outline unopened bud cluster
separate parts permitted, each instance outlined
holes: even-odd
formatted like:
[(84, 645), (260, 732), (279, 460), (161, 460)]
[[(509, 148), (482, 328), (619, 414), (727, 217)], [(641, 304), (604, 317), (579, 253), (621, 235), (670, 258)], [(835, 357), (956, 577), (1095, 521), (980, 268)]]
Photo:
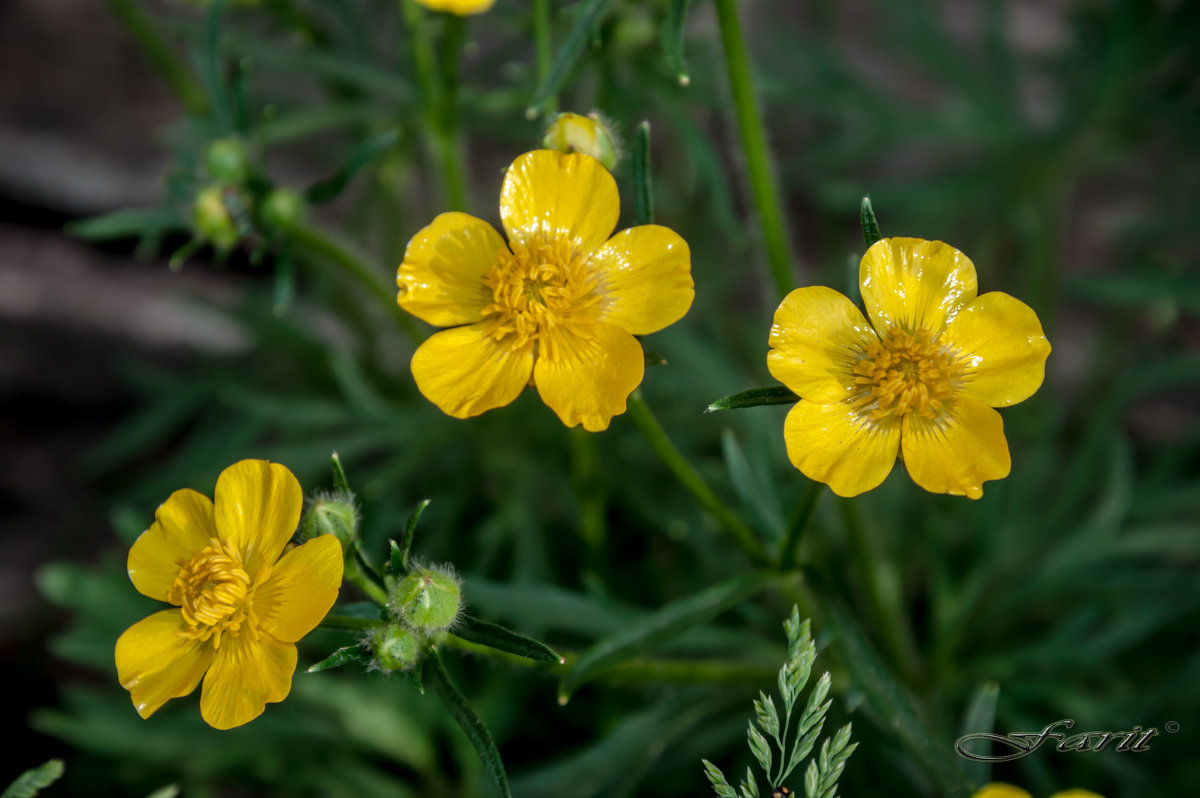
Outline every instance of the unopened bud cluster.
[(374, 665), (384, 672), (409, 670), (417, 664), (424, 650), (451, 629), (458, 620), (462, 610), (461, 582), (449, 566), (430, 566), (414, 565), (406, 575), (395, 583), (389, 595), (388, 610), (392, 623), (373, 632), (367, 643), (372, 648)]

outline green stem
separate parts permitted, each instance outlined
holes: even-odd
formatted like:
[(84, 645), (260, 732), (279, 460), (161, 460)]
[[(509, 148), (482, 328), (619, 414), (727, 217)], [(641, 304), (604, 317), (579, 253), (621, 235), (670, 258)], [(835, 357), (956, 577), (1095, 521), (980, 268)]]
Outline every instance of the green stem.
[(395, 289), (381, 277), (376, 269), (366, 263), (364, 259), (345, 245), (324, 232), (303, 224), (292, 224), (287, 229), (288, 236), (302, 257), (336, 265), (357, 282), (384, 308), (388, 316), (396, 321), (415, 343), (421, 343), (423, 337), (411, 319), (398, 310)]
[(389, 598), (386, 590), (368, 576), (360, 565), (356, 557), (345, 558), (344, 571), (344, 579), (359, 587), (362, 591), (374, 601), (382, 606), (387, 606)]
[(916, 645), (912, 637), (910, 627), (903, 615), (899, 601), (889, 601), (885, 594), (880, 565), (875, 556), (856, 508), (851, 499), (840, 499), (839, 504), (851, 550), (852, 562), (859, 582), (866, 593), (868, 609), (877, 630), (882, 637), (897, 671), (910, 683), (914, 682), (919, 671), (919, 663)]
[(412, 37), (412, 46), (418, 85), (425, 109), (423, 120), (432, 154), (439, 167), (445, 200), (449, 210), (466, 210), (466, 183), (457, 131), (456, 87), (457, 83), (457, 59), (462, 32), (462, 20), (455, 16), (447, 16), (443, 58), (439, 63), (429, 31), (427, 14), (412, 0), (399, 0), (405, 21)]
[(628, 413), (649, 444), (685, 487), (721, 525), (756, 564), (765, 564), (768, 559), (764, 548), (749, 527), (728, 508), (721, 501), (691, 464), (672, 443), (637, 389), (630, 395), (628, 402)]
[[(542, 85), (550, 71), (553, 56), (551, 39), (552, 31), (552, 24), (550, 10), (550, 0), (534, 0), (533, 7), (533, 23), (536, 53), (537, 85)], [(556, 96), (551, 93), (541, 105), (541, 110), (548, 115), (553, 115), (556, 109)]]
[(758, 214), (772, 278), (781, 299), (795, 286), (791, 271), (792, 249), (783, 220), (781, 196), (772, 166), (763, 125), (754, 90), (750, 67), (737, 10), (737, 0), (715, 0), (729, 81), (737, 117), (742, 146), (748, 170), (751, 190)]
[(822, 483), (810, 481), (801, 500), (795, 515), (789, 527), (786, 539), (779, 552), (779, 558), (778, 565), (781, 570), (789, 570), (795, 566), (798, 544), (814, 513), (822, 492)]
[(329, 614), (319, 623), (320, 627), (329, 629), (359, 631), (372, 629), (386, 625), (384, 621)]
[(106, 0), (109, 7), (135, 41), (142, 53), (165, 80), (187, 111), (198, 115), (207, 112), (208, 102), (204, 90), (184, 61), (180, 59), (166, 41), (151, 18), (136, 0)]

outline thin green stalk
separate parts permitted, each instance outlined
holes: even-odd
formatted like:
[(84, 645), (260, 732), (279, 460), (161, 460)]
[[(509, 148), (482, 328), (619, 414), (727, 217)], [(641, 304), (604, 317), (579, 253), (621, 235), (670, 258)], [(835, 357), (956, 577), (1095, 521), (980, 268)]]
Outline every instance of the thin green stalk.
[(583, 537), (591, 552), (598, 552), (603, 548), (607, 538), (604, 497), (599, 477), (595, 436), (580, 427), (570, 429), (571, 442), (572, 468), (580, 505), (581, 529)]
[[(550, 11), (550, 0), (534, 0), (533, 7), (533, 24), (536, 53), (537, 84), (541, 85), (549, 74), (553, 57), (551, 36), (552, 32), (552, 23)], [(548, 115), (554, 115), (557, 105), (555, 95), (551, 93), (543, 103), (541, 110)]]
[(728, 77), (734, 102), (742, 146), (749, 174), (750, 188), (756, 205), (772, 278), (780, 299), (795, 286), (791, 266), (793, 258), (792, 249), (784, 223), (780, 190), (776, 179), (754, 90), (750, 67), (737, 10), (737, 0), (715, 0)]
[(628, 401), (628, 411), (629, 415), (653, 449), (684, 486), (721, 525), (756, 564), (766, 564), (768, 560), (765, 550), (750, 528), (728, 508), (724, 504), (711, 489), (692, 465), (673, 444), (642, 397), (639, 389), (632, 393)]
[(389, 597), (386, 590), (368, 576), (359, 563), (356, 557), (349, 557), (345, 559), (344, 570), (344, 579), (358, 587), (374, 601), (382, 606), (387, 606)]
[(366, 263), (363, 258), (348, 247), (317, 228), (302, 224), (292, 224), (287, 229), (288, 236), (302, 257), (336, 265), (361, 285), (386, 311), (389, 317), (395, 320), (415, 343), (420, 343), (423, 337), (409, 317), (398, 310), (396, 298), (396, 290), (379, 275), (377, 270)]
[(319, 627), (330, 629), (359, 631), (372, 629), (386, 625), (384, 621), (329, 614), (320, 622)]
[(186, 110), (197, 115), (207, 112), (208, 100), (201, 85), (187, 65), (169, 45), (151, 18), (136, 0), (106, 0), (109, 7), (135, 41), (141, 51), (168, 84)]
[(425, 108), (423, 119), (430, 148), (439, 169), (445, 201), (450, 210), (467, 210), (466, 183), (457, 131), (456, 87), (457, 83), (457, 60), (462, 31), (462, 20), (452, 15), (446, 21), (444, 57), (439, 60), (430, 35), (427, 14), (412, 0), (399, 0), (404, 18), (412, 38), (412, 48), (418, 84)]
[(822, 493), (822, 483), (810, 481), (805, 491), (795, 515), (789, 527), (786, 538), (779, 552), (779, 558), (778, 565), (781, 570), (789, 570), (795, 566), (797, 549), (801, 538), (808, 526)]
[(910, 683), (914, 682), (920, 669), (916, 645), (912, 637), (911, 628), (904, 617), (898, 602), (890, 601), (885, 596), (878, 569), (879, 564), (852, 499), (840, 499), (839, 505), (851, 550), (851, 556), (856, 575), (867, 595), (868, 610), (876, 628), (882, 636), (891, 658), (899, 673)]

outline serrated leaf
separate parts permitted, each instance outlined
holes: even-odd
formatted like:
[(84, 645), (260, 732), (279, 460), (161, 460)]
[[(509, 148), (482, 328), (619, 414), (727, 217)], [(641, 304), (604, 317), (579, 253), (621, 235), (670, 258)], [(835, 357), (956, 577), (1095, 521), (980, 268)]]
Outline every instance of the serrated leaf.
[(37, 768), (26, 771), (17, 777), (0, 796), (0, 798), (33, 798), (43, 789), (49, 786), (63, 775), (64, 769), (64, 761), (57, 759), (51, 759)]
[(778, 738), (779, 730), (779, 716), (772, 697), (760, 691), (760, 698), (754, 701), (754, 706), (758, 722), (763, 731), (770, 736)]
[(503, 762), (488, 729), (454, 685), (445, 669), (436, 651), (431, 651), (422, 668), (423, 680), (431, 685), (451, 715), (463, 730), (475, 749), (497, 793), (505, 798), (511, 798)]
[(819, 776), (816, 761), (810, 763), (806, 771), (804, 780), (805, 788), (805, 793), (808, 798), (817, 798), (818, 784), (818, 780)]
[(772, 755), (770, 747), (765, 737), (756, 729), (752, 723), (747, 723), (747, 735), (749, 747), (764, 772), (770, 775), (772, 762)]
[(759, 798), (759, 793), (756, 781), (753, 775), (751, 768), (747, 766), (746, 774), (741, 783), (741, 790), (743, 798)]
[(543, 643), (516, 633), (504, 627), (483, 621), (465, 614), (460, 626), (454, 627), (453, 636), (495, 649), (536, 661), (561, 664), (565, 661), (558, 653)]
[(786, 778), (794, 768), (800, 764), (810, 755), (823, 727), (824, 717), (816, 719), (816, 724), (806, 731), (797, 731), (797, 735), (782, 778)]
[(370, 662), (370, 658), (366, 651), (361, 645), (356, 644), (339, 648), (324, 659), (310, 666), (306, 672), (314, 673), (338, 667), (351, 662), (366, 664)]
[(721, 798), (738, 798), (736, 791), (729, 785), (721, 770), (707, 759), (702, 759), (706, 774), (716, 793)]
[(823, 715), (829, 706), (828, 702), (821, 706), (825, 700), (830, 689), (831, 681), (830, 672), (825, 672), (811, 692), (802, 716), (806, 718), (815, 714)]
[(707, 406), (706, 412), (735, 409), (767, 405), (793, 404), (799, 401), (800, 397), (785, 387), (772, 387), (751, 389), (727, 396), (714, 401)]

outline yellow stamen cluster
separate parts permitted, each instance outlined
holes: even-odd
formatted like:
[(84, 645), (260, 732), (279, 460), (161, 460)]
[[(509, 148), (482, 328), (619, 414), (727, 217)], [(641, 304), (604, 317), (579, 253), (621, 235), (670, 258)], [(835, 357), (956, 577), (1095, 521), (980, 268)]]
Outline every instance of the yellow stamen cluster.
[(896, 326), (880, 340), (870, 344), (863, 353), (863, 358), (854, 367), (855, 381), (861, 392), (854, 402), (854, 406), (874, 421), (890, 416), (898, 420), (912, 411), (928, 419), (936, 419), (942, 411), (944, 403), (952, 394), (959, 360), (953, 350), (933, 340), (928, 330), (921, 329), (911, 332)]
[(214, 538), (210, 538), (209, 545), (189, 559), (180, 558), (176, 561), (180, 569), (168, 592), (168, 600), (180, 607), (182, 618), (187, 628), (178, 632), (181, 637), (196, 640), (212, 640), (214, 648), (219, 648), (222, 634), (228, 634), (236, 638), (244, 629), (257, 640), (257, 620), (254, 615), (252, 604), (254, 589), (249, 576), (243, 568), (240, 556), (233, 547)]
[(586, 258), (576, 253), (570, 241), (563, 239), (547, 241), (537, 238), (527, 242), (511, 242), (509, 251), (503, 251), (483, 280), (492, 291), (493, 301), (483, 309), (484, 317), (491, 317), (493, 325), (488, 334), (498, 341), (507, 339), (511, 349), (518, 349), (535, 340), (544, 346), (550, 342), (542, 335), (558, 326), (590, 321), (593, 314), (589, 312), (601, 298), (596, 290), (596, 281), (585, 265)]

